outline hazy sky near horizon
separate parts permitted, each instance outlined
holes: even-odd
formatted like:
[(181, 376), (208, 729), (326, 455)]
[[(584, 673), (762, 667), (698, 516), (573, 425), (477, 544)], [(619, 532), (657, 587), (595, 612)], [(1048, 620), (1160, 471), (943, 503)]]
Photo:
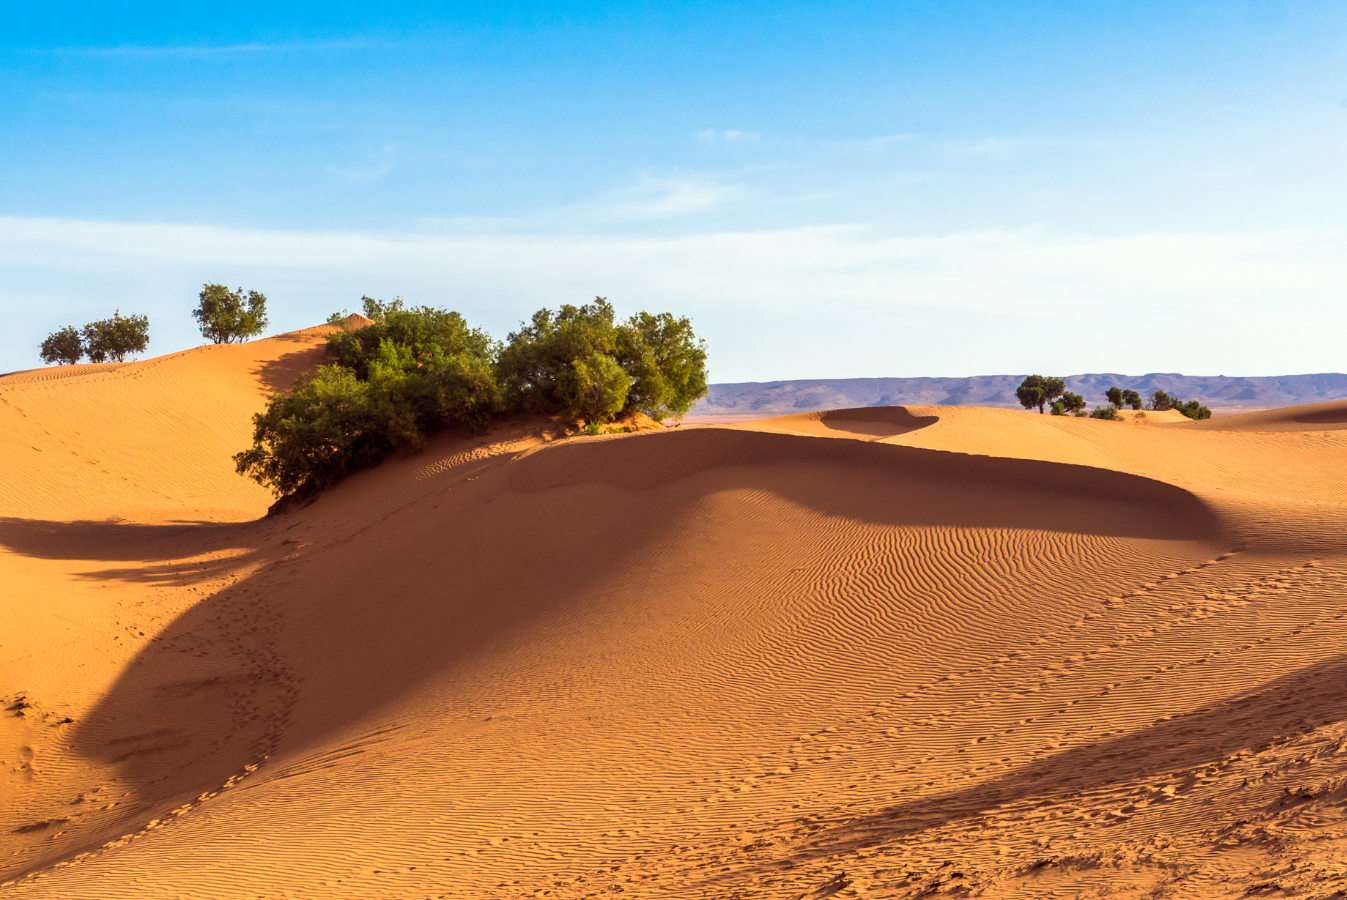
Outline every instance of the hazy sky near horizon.
[(123, 311), (149, 314), (154, 355), (201, 343), (189, 313), (203, 281), (260, 289), (269, 296), (273, 331), (305, 327), (370, 295), (454, 308), (501, 337), (535, 309), (607, 295), (622, 313), (643, 308), (688, 313), (710, 345), (712, 380), (1106, 371), (1249, 375), (1347, 371), (1347, 7), (1339, 2), (1128, 2), (412, 4), (167, 5), (6, 4), (0, 11), (0, 192), (0, 372), (38, 366), (37, 345), (49, 331)]

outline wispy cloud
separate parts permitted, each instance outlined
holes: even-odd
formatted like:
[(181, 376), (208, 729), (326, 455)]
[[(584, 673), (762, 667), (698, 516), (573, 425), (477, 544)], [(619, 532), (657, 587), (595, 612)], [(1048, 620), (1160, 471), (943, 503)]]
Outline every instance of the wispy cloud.
[(260, 43), (255, 42), (226, 45), (178, 45), (174, 46), (124, 45), (101, 47), (11, 48), (1, 51), (41, 56), (129, 57), (189, 57), (320, 52), (367, 49), (385, 44), (367, 39), (335, 39), (319, 41)]
[(649, 178), (629, 188), (611, 193), (590, 207), (603, 217), (622, 220), (667, 218), (708, 213), (743, 195), (743, 189), (737, 186), (723, 184), (707, 178)]
[(350, 167), (325, 166), (323, 170), (355, 183), (370, 183), (381, 179), (388, 175), (394, 168), (394, 147), (390, 144), (386, 144), (379, 153), (370, 154), (371, 159), (366, 165)]
[(973, 140), (956, 140), (944, 142), (942, 148), (948, 155), (959, 158), (968, 158), (998, 160), (1007, 160), (1017, 155), (1028, 145), (1026, 140), (998, 137), (987, 137)]
[(883, 150), (898, 144), (911, 141), (916, 135), (909, 133), (897, 133), (877, 137), (838, 141), (829, 141), (824, 144), (832, 148), (855, 149), (874, 151)]
[(723, 142), (733, 144), (746, 144), (759, 142), (762, 137), (759, 133), (736, 130), (726, 130), (722, 131), (712, 130), (696, 132), (697, 141), (708, 143)]

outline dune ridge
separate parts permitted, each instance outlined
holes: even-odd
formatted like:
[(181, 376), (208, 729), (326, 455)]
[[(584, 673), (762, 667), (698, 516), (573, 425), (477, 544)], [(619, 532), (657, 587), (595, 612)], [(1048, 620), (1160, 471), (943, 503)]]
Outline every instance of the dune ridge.
[(549, 420), (513, 420), (482, 436), (440, 435), (425, 453), (358, 474), (305, 508), (261, 519), (271, 498), (233, 474), (227, 458), (248, 440), (248, 414), (322, 354), (321, 329), (49, 379), (31, 373), (1, 377), (0, 574), (9, 633), (0, 643), (1, 893), (22, 897), (636, 897), (1205, 896), (1330, 893), (1343, 868), (1347, 694), (1340, 639), (1347, 579), (1347, 402), (1207, 423), (1105, 422), (960, 406), (835, 410), (741, 425), (575, 438)]

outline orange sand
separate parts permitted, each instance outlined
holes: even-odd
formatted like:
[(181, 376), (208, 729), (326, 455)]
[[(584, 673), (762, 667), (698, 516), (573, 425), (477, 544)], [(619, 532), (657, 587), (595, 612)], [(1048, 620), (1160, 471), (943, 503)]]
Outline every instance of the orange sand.
[(1347, 544), (1347, 403), (1209, 420), (1108, 422), (975, 408), (886, 408), (816, 413), (731, 426), (567, 439), (549, 422), (512, 422), (477, 440), (442, 435), (424, 454), (357, 475), (307, 508), (260, 520), (272, 498), (231, 469), (266, 395), (321, 359), (321, 328), (238, 346), (208, 347), (138, 363), (22, 373), (0, 379), (0, 760), (0, 896), (59, 898), (657, 897), (661, 898), (1325, 896), (1347, 885)]

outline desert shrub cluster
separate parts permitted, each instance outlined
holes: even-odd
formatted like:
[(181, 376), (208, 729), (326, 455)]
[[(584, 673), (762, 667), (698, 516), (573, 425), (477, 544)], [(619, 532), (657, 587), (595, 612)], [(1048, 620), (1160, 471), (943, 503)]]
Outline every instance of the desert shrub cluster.
[(1124, 407), (1140, 412), (1144, 409), (1159, 411), (1175, 409), (1192, 420), (1211, 418), (1211, 410), (1196, 401), (1182, 401), (1159, 389), (1146, 399), (1136, 390), (1111, 386), (1104, 393), (1107, 404), (1086, 412), (1086, 402), (1083, 396), (1065, 390), (1065, 379), (1056, 377), (1028, 375), (1016, 390), (1017, 399), (1027, 410), (1037, 408), (1041, 414), (1047, 409), (1054, 415), (1070, 415), (1115, 421), (1121, 418), (1119, 414)]
[(1211, 410), (1195, 400), (1185, 402), (1176, 397), (1171, 396), (1162, 390), (1158, 390), (1150, 396), (1147, 406), (1148, 409), (1160, 411), (1172, 409), (1180, 412), (1190, 419), (1199, 420), (1211, 418)]
[(687, 318), (642, 312), (619, 321), (611, 304), (601, 296), (589, 304), (540, 310), (501, 343), (454, 311), (362, 298), (370, 326), (331, 333), (326, 345), (333, 362), (297, 379), (290, 395), (278, 395), (254, 419), (254, 445), (234, 457), (237, 469), (282, 496), (306, 496), (327, 488), (353, 472), (376, 464), (391, 454), (419, 451), (429, 436), (449, 426), (474, 434), (499, 415), (524, 412), (580, 418), (591, 426), (637, 411), (656, 419), (681, 418), (707, 391), (706, 350)]
[(39, 353), (41, 359), (48, 364), (74, 365), (86, 357), (93, 363), (124, 362), (127, 356), (143, 352), (148, 344), (148, 318), (143, 315), (122, 316), (118, 309), (112, 317), (87, 324), (81, 329), (67, 326), (51, 334), (42, 342)]
[[(69, 325), (51, 334), (41, 343), (39, 355), (45, 364), (74, 365), (86, 358), (93, 363), (125, 361), (127, 356), (144, 352), (148, 345), (149, 318), (144, 315), (121, 316), (119, 309), (112, 317), (87, 324), (81, 329)], [(257, 291), (230, 290), (223, 284), (204, 284), (197, 305), (192, 314), (205, 337), (217, 344), (241, 341), (262, 333), (267, 326), (266, 297)]]

